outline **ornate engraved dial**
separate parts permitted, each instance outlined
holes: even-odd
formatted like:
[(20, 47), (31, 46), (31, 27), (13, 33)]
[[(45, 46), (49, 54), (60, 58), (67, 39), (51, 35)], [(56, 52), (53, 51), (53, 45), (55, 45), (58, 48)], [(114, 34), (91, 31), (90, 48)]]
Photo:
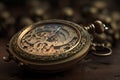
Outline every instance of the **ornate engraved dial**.
[(71, 50), (72, 47), (75, 46), (78, 41), (79, 36), (78, 35), (76, 29), (70, 26), (61, 24), (43, 24), (45, 25), (41, 25), (34, 28), (28, 32), (23, 36), (21, 40), (21, 44), (20, 45), (23, 50), (30, 54), (39, 55), (49, 55), (60, 54), (68, 51)]

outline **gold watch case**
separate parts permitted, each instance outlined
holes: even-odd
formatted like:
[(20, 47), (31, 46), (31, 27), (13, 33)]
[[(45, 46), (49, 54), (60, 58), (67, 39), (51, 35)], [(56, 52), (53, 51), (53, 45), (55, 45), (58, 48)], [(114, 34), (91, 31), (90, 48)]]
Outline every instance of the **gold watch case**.
[[(63, 20), (51, 19), (53, 20), (47, 20), (41, 21), (26, 27), (25, 28), (21, 30), (13, 36), (8, 45), (9, 45), (8, 48), (9, 56), (7, 57), (3, 57), (4, 60), (8, 60), (8, 58), (14, 60), (16, 63), (29, 70), (43, 72), (56, 72), (63, 71), (67, 69), (68, 69), (74, 65), (79, 61), (85, 57), (90, 49), (91, 49), (93, 37), (89, 32), (95, 31), (96, 30), (95, 27), (103, 25), (102, 23), (98, 21), (100, 23), (98, 24), (93, 24), (87, 27), (83, 27), (83, 25), (79, 25), (75, 23), (69, 21)], [(28, 49), (23, 49), (21, 46), (21, 44), (23, 37), (31, 31), (38, 27), (40, 27), (47, 24), (47, 25), (52, 24), (59, 24), (64, 26), (64, 25), (72, 29), (75, 31), (78, 37), (77, 38), (76, 43), (73, 43), (75, 44), (71, 46), (69, 50), (59, 53), (60, 54), (55, 53), (51, 55), (44, 55), (43, 56), (41, 52), (40, 54), (42, 55), (36, 55), (37, 53), (37, 51), (35, 52), (36, 54), (33, 53), (29, 51), (26, 50)], [(72, 35), (71, 33), (73, 32), (69, 33)]]

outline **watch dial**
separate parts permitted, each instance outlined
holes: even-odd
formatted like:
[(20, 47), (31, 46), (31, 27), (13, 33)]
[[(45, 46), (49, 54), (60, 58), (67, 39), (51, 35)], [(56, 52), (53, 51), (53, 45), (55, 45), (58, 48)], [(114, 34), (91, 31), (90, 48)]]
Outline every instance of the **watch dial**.
[(39, 55), (46, 55), (44, 56), (48, 55), (61, 54), (65, 52), (70, 51), (72, 47), (76, 45), (78, 41), (79, 35), (78, 37), (77, 30), (71, 26), (66, 25), (62, 24), (45, 24), (43, 25), (42, 25), (35, 27), (31, 30), (29, 31), (22, 37), (20, 45), (23, 50), (30, 54)]

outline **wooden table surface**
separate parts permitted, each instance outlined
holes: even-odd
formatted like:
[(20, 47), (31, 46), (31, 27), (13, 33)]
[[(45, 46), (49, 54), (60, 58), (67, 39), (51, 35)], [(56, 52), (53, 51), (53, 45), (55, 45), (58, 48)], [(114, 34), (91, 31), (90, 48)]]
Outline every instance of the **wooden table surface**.
[(120, 46), (120, 42), (118, 42), (116, 46), (113, 49), (113, 54), (111, 56), (105, 57), (98, 57), (93, 55), (89, 53), (86, 58), (79, 63), (72, 69), (68, 71), (59, 73), (51, 74), (47, 74), (31, 73), (21, 71), (19, 67), (18, 68), (17, 64), (12, 61), (8, 63), (4, 62), (2, 59), (3, 56), (7, 55), (7, 53), (5, 49), (6, 49), (6, 48), (5, 44), (6, 45), (8, 41), (3, 39), (0, 39), (0, 80), (120, 80)]

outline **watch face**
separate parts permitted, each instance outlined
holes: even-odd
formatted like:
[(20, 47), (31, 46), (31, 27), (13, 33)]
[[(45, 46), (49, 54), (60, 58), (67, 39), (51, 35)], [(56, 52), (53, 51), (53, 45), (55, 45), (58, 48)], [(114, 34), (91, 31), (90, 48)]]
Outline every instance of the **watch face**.
[(74, 46), (76, 46), (78, 41), (80, 37), (80, 35), (78, 33), (77, 29), (69, 25), (64, 24), (60, 23), (47, 23), (47, 24), (33, 25), (33, 28), (30, 30), (25, 32), (25, 34), (21, 37), (20, 44), (21, 49), (30, 54), (37, 55), (48, 56), (46, 55), (50, 56), (49, 55), (61, 54), (71, 50)]

